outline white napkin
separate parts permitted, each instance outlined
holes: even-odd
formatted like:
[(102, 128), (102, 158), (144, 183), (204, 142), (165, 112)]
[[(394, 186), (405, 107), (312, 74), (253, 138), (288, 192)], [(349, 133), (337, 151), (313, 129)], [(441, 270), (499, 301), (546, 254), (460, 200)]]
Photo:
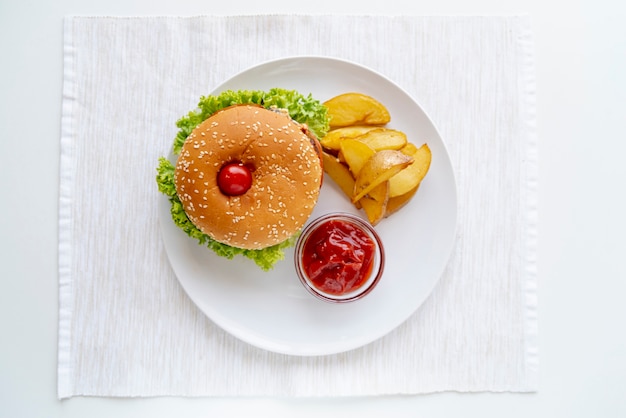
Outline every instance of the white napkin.
[[(256, 16), (146, 17), (68, 17), (65, 21), (61, 152), (59, 264), (60, 296), (58, 398), (81, 395), (102, 396), (346, 396), (429, 393), (439, 391), (536, 391), (538, 375), (536, 261), (537, 229), (537, 153), (535, 133), (533, 49), (529, 16), (458, 17), (260, 15)], [(172, 123), (196, 105), (198, 98), (241, 70), (268, 60), (294, 55), (325, 55), (353, 61), (384, 74), (416, 97), (433, 119), (449, 148), (458, 184), (459, 210), (458, 240), (448, 266), (432, 295), (409, 320), (378, 341), (347, 353), (320, 357), (294, 357), (263, 351), (234, 338), (207, 319), (185, 295), (170, 267), (161, 241), (156, 208), (160, 196), (154, 182), (157, 158), (168, 151), (177, 128)]]

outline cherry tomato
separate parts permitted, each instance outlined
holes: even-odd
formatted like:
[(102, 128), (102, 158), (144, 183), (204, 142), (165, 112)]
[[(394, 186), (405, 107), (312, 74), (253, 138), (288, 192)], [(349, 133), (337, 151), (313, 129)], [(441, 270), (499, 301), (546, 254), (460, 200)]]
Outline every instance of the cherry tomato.
[(239, 163), (227, 163), (219, 172), (217, 182), (220, 189), (225, 195), (231, 196), (235, 196), (243, 194), (248, 191), (252, 184), (252, 175), (250, 169), (244, 165)]

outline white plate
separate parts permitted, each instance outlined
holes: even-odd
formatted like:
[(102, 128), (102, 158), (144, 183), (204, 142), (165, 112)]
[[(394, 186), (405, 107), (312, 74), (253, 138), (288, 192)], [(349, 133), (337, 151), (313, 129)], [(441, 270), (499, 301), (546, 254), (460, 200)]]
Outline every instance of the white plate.
[[(171, 220), (169, 201), (164, 197), (160, 203), (160, 216), (163, 239), (172, 267), (188, 295), (209, 318), (230, 334), (253, 345), (270, 351), (293, 355), (328, 355), (361, 347), (387, 334), (413, 314), (429, 295), (444, 269), (455, 241), (457, 201), (454, 176), (447, 150), (435, 127), (421, 107), (397, 85), (378, 73), (350, 62), (325, 57), (293, 57), (264, 63), (238, 74), (215, 89), (213, 95), (225, 90), (285, 88), (293, 89), (322, 101), (344, 92), (355, 91), (371, 95), (386, 105), (392, 117), (390, 126), (404, 131), (416, 145), (427, 142), (432, 151), (433, 157), (430, 170), (412, 201), (397, 213), (382, 221), (376, 228), (384, 243), (387, 257), (385, 273), (376, 289), (364, 299), (353, 303), (333, 305), (316, 299), (303, 288), (294, 270), (292, 249), (287, 251), (286, 258), (267, 274), (243, 256), (231, 261), (218, 257), (179, 230)], [(359, 214), (330, 179), (326, 177), (319, 201), (311, 219), (331, 211), (345, 211)]]

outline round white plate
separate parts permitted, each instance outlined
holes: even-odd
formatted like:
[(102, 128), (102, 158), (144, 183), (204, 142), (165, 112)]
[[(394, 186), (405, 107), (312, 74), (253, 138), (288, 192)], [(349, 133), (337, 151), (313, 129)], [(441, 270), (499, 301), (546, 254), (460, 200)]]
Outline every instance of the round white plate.
[[(170, 204), (164, 195), (159, 208), (163, 239), (172, 267), (188, 295), (209, 318), (230, 334), (255, 346), (275, 352), (293, 355), (327, 355), (358, 348), (387, 334), (413, 314), (429, 295), (444, 270), (455, 241), (457, 201), (454, 175), (446, 148), (435, 127), (421, 107), (398, 86), (380, 74), (356, 64), (336, 59), (321, 57), (294, 57), (267, 62), (249, 69), (233, 77), (214, 90), (213, 95), (225, 90), (285, 88), (297, 90), (306, 96), (310, 93), (322, 102), (338, 94), (353, 91), (364, 93), (378, 99), (389, 109), (392, 119), (389, 126), (404, 131), (416, 146), (427, 142), (433, 154), (431, 167), (418, 192), (407, 206), (378, 224), (376, 228), (384, 243), (387, 260), (384, 275), (375, 290), (362, 300), (353, 303), (333, 305), (315, 298), (304, 289), (295, 273), (292, 249), (287, 250), (285, 259), (270, 272), (263, 272), (251, 261), (242, 257), (231, 260), (218, 257), (210, 250), (188, 237), (174, 225), (170, 215)], [(328, 176), (324, 182), (320, 198), (311, 219), (332, 211), (347, 211), (366, 217), (363, 213), (356, 210)]]

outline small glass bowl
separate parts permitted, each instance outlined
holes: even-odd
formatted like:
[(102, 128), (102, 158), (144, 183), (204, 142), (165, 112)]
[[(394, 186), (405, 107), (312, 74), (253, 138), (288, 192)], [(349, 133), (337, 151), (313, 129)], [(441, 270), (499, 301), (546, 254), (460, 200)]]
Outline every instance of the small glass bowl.
[[(379, 236), (371, 224), (359, 217), (348, 213), (329, 213), (314, 220), (303, 229), (296, 243), (294, 261), (297, 274), (304, 287), (312, 294), (318, 298), (327, 302), (338, 303), (344, 303), (359, 300), (371, 292), (379, 282), (383, 274), (385, 262), (385, 257), (383, 244)], [(319, 227), (332, 220), (337, 220), (348, 223), (366, 233), (372, 240), (374, 244), (374, 256), (372, 268), (368, 277), (361, 286), (349, 292), (342, 294), (333, 294), (325, 292), (314, 285), (307, 275), (303, 260), (303, 252), (308, 239)]]

